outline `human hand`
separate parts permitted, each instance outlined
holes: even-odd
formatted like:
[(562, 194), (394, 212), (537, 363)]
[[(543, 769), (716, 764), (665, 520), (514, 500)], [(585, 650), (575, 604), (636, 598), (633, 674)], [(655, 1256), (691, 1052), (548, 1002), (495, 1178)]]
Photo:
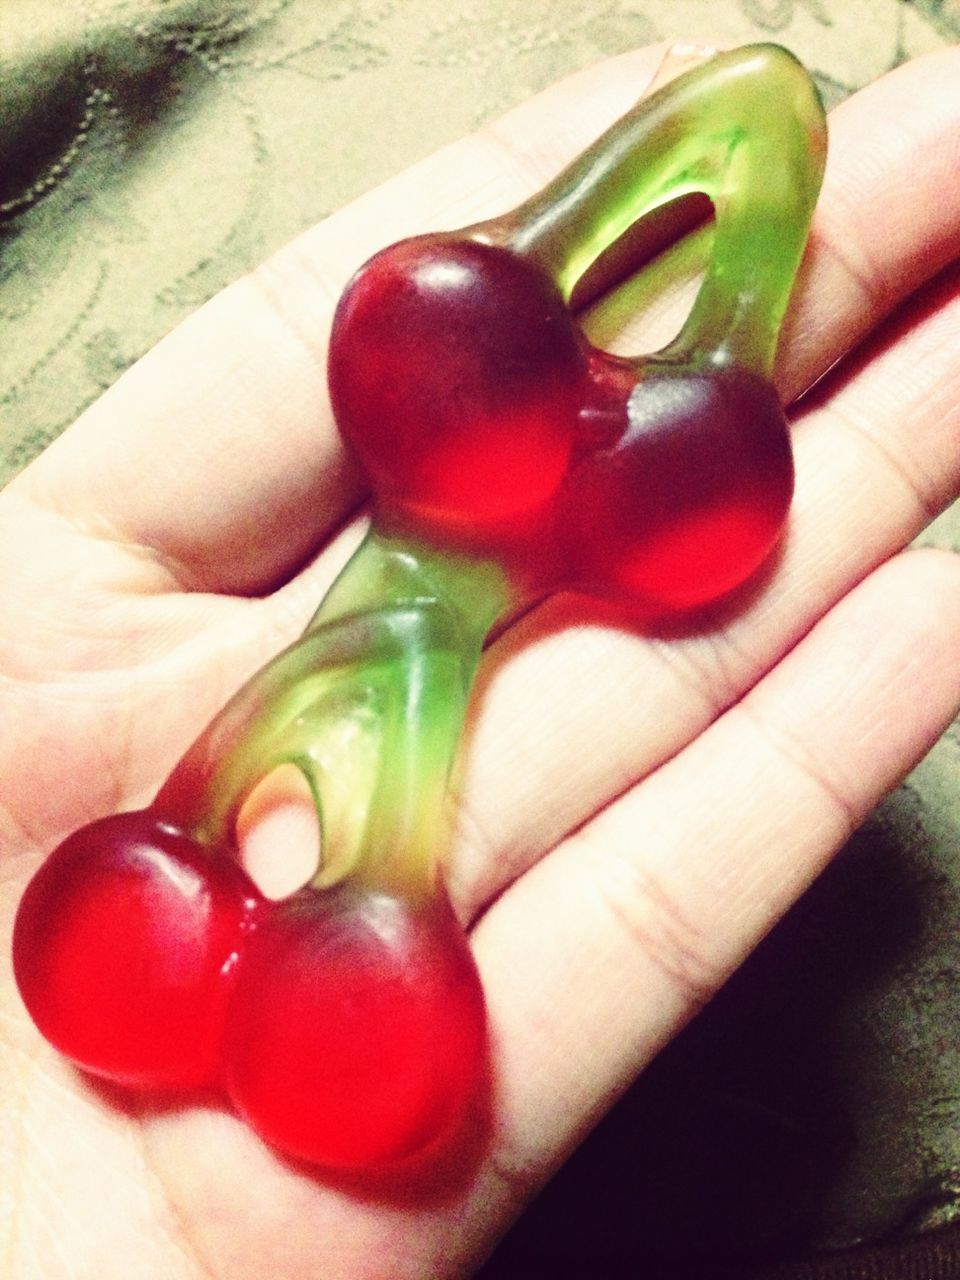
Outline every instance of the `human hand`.
[[(98, 1092), (40, 1043), (3, 973), (4, 1114), (13, 1120), (4, 1172), (19, 1209), (8, 1264), (15, 1279), (89, 1269), (99, 1276), (440, 1276), (469, 1270), (527, 1197), (668, 1037), (688, 1019), (807, 883), (856, 822), (930, 744), (956, 709), (960, 661), (951, 642), (960, 614), (956, 560), (931, 552), (890, 559), (959, 488), (956, 267), (902, 305), (960, 252), (960, 198), (950, 187), (960, 141), (955, 52), (904, 70), (850, 102), (835, 117), (827, 181), (780, 363), (782, 393), (790, 400), (861, 340), (861, 350), (796, 416), (798, 492), (784, 552), (755, 597), (689, 635), (643, 639), (554, 600), (501, 637), (490, 650), (460, 798), (461, 825), (449, 872), (451, 892), (470, 933), (489, 1002), (497, 1078), (494, 1136), (483, 1161), (447, 1199), (399, 1204), (356, 1195), (279, 1161), (232, 1117), (211, 1109), (157, 1110)], [(230, 691), (300, 629), (357, 535), (336, 532), (359, 497), (326, 408), (322, 354), (333, 304), (351, 270), (382, 244), (428, 227), (461, 224), (517, 202), (636, 98), (661, 56), (653, 49), (584, 73), (337, 215), (210, 304), (131, 372), (0, 498), (5, 591), (0, 607), (5, 737), (0, 750), (4, 947), (19, 891), (43, 854), (67, 831), (103, 813), (142, 803)], [(609, 338), (616, 297), (591, 320)], [(649, 346), (635, 329), (627, 347)]]

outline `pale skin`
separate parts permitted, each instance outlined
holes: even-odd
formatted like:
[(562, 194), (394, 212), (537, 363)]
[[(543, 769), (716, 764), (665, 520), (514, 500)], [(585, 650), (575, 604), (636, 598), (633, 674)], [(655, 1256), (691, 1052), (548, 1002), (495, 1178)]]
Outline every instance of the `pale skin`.
[[(786, 543), (755, 592), (692, 631), (649, 638), (565, 601), (546, 604), (500, 638), (487, 655), (458, 794), (459, 822), (447, 869), (452, 898), (470, 933), (489, 1002), (497, 1081), (494, 1132), (486, 1155), (451, 1199), (420, 1205), (359, 1196), (283, 1164), (228, 1113), (205, 1107), (151, 1114), (95, 1089), (40, 1040), (17, 997), (8, 963), (0, 967), (0, 1272), (14, 1280), (304, 1280), (392, 1280), (469, 1275), (524, 1204), (657, 1051), (699, 1008), (810, 882), (861, 819), (928, 749), (960, 707), (960, 562), (946, 551), (902, 551), (960, 487), (960, 53), (953, 49), (891, 74), (834, 113), (826, 182), (777, 367), (787, 403), (857, 347), (794, 417), (798, 489)], [(27, 877), (64, 833), (103, 813), (142, 804), (231, 690), (300, 630), (358, 534), (349, 522), (362, 490), (339, 448), (326, 397), (323, 354), (333, 304), (352, 269), (383, 244), (420, 230), (465, 224), (517, 204), (628, 107), (655, 74), (664, 49), (634, 52), (578, 75), (398, 178), (306, 235), (206, 306), (138, 365), (0, 496), (0, 950), (8, 956), (12, 917)], [(594, 321), (606, 343), (615, 327), (615, 300)], [(622, 336), (628, 350), (644, 347), (642, 328)]]

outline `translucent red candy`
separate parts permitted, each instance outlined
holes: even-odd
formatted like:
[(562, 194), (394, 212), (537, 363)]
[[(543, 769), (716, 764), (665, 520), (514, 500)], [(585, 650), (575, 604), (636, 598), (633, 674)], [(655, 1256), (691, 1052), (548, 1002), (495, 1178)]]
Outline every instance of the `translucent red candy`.
[(591, 595), (624, 599), (662, 611), (686, 609), (717, 599), (748, 579), (765, 560), (782, 531), (793, 491), (793, 464), (787, 424), (776, 393), (767, 380), (740, 368), (679, 368), (651, 361), (632, 389), (626, 407), (626, 429), (614, 443), (596, 448), (575, 460), (563, 491), (560, 524), (565, 542), (567, 583)]
[(332, 331), (329, 360), (330, 390), (340, 429), (372, 480), (381, 520), (403, 513), (423, 535), (475, 546), (501, 559), (516, 578), (675, 611), (708, 602), (738, 586), (761, 565), (781, 531), (792, 493), (792, 459), (786, 421), (770, 381), (736, 365), (651, 360), (630, 365), (591, 348), (547, 274), (505, 249), (451, 236), (429, 236), (402, 242), (375, 255), (344, 292)]
[(542, 270), (504, 249), (464, 238), (436, 235), (404, 241), (377, 254), (354, 278), (339, 304), (329, 348), (329, 389), (341, 434), (360, 459), (385, 514), (393, 507), (413, 516), (424, 531), (472, 523), (504, 523), (542, 505), (561, 484), (574, 445), (587, 368), (586, 345), (558, 290)]
[(239, 983), (230, 1005), (224, 1054), (226, 1087), (236, 1107), (262, 1137), (284, 1151), (332, 1169), (379, 1168), (417, 1154), (456, 1127), (481, 1085), (486, 1067), (484, 1003), (479, 979), (463, 933), (448, 908), (432, 903), (414, 904), (388, 895), (347, 885), (325, 894), (306, 889), (277, 905), (258, 929), (244, 953)]
[(45, 1038), (75, 1062), (103, 1078), (141, 1088), (222, 1087), (254, 1129), (283, 1152), (344, 1172), (380, 1168), (413, 1157), (454, 1130), (479, 1092), (485, 1071), (485, 1013), (480, 983), (462, 931), (445, 903), (413, 901), (349, 884), (323, 893), (307, 888), (277, 903), (266, 900), (226, 854), (211, 854), (159, 824), (149, 813), (131, 813), (95, 822), (60, 845), (30, 883), (16, 922), (13, 965), (24, 1000)]
[[(767, 376), (822, 175), (825, 136), (822, 110), (811, 80), (786, 51), (760, 46), (717, 55), (639, 105), (543, 191), (510, 214), (457, 234), (424, 235), (383, 249), (351, 281), (338, 307), (329, 345), (330, 397), (343, 438), (359, 459), (373, 490), (373, 527), (301, 638), (242, 689), (191, 748), (157, 795), (158, 811), (123, 815), (86, 826), (55, 849), (26, 890), (14, 927), (14, 971), (26, 1005), (46, 1039), (81, 1066), (116, 1082), (148, 1088), (220, 1087), (257, 1132), (281, 1151), (333, 1170), (368, 1173), (403, 1166), (458, 1132), (484, 1087), (488, 1058), (480, 977), (435, 870), (445, 834), (445, 794), (472, 681), (489, 628), (560, 587), (638, 603), (646, 613), (690, 609), (721, 597), (754, 574), (776, 543), (790, 504), (793, 472), (785, 419)], [(657, 355), (630, 362), (590, 347), (568, 305), (582, 279), (637, 224), (692, 188), (711, 199), (715, 216), (709, 261), (695, 305), (677, 339)], [(323, 818), (325, 863), (316, 883), (277, 903), (263, 897), (233, 858), (237, 813), (268, 771), (294, 762), (305, 776)]]
[(27, 887), (16, 918), (13, 942), (13, 969), (24, 1001), (43, 1036), (73, 1061), (103, 1077), (125, 1084), (168, 1088), (206, 1085), (218, 1076), (225, 1009), (244, 938), (264, 900), (240, 868), (226, 858), (214, 858), (191, 841), (165, 828), (149, 813), (136, 812), (105, 818), (74, 833), (49, 856)]

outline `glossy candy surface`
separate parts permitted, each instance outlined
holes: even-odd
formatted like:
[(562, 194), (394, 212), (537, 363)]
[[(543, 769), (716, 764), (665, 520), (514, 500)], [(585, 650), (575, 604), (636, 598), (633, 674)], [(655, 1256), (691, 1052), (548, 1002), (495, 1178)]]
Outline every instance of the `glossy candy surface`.
[(587, 371), (585, 343), (557, 288), (539, 269), (506, 249), (454, 237), (432, 236), (403, 242), (382, 252), (361, 269), (340, 303), (329, 349), (329, 381), (332, 402), (342, 436), (360, 459), (382, 506), (399, 508), (441, 534), (446, 527), (475, 522), (496, 524), (541, 506), (558, 489), (572, 453)]
[(170, 1088), (206, 1086), (217, 1078), (224, 1017), (243, 940), (261, 903), (260, 895), (242, 871), (228, 859), (211, 859), (191, 841), (162, 827), (149, 814), (131, 813), (108, 818), (80, 830), (57, 848), (28, 886), (15, 923), (13, 961), (21, 993), (40, 1029), (59, 1050), (87, 1069), (122, 1084)]
[(561, 525), (565, 531), (570, 584), (592, 595), (621, 598), (663, 609), (682, 610), (714, 600), (741, 584), (762, 564), (780, 535), (792, 495), (793, 467), (786, 421), (773, 388), (760, 376), (743, 369), (676, 368), (651, 362), (632, 389), (627, 406), (627, 427), (611, 447), (595, 449), (572, 467)]
[(247, 949), (241, 981), (231, 1003), (224, 1055), (226, 1088), (237, 1109), (265, 1139), (286, 1152), (337, 1170), (374, 1167), (411, 1157), (453, 1127), (480, 1087), (485, 1069), (483, 996), (465, 937), (450, 912), (431, 903), (414, 906), (394, 896), (355, 890), (350, 885), (321, 894), (306, 889), (277, 905)]
[[(140, 1088), (220, 1087), (257, 1132), (282, 1152), (335, 1171), (376, 1172), (443, 1146), (485, 1087), (488, 1055), (481, 983), (437, 871), (446, 845), (445, 795), (477, 665), (489, 629), (553, 590), (570, 589), (667, 614), (712, 602), (748, 580), (774, 548), (788, 511), (794, 475), (785, 419), (770, 381), (776, 342), (823, 174), (824, 115), (809, 77), (784, 50), (760, 45), (715, 56), (639, 104), (542, 192), (508, 215), (458, 232), (426, 235), (384, 249), (354, 276), (338, 307), (328, 353), (331, 398), (344, 439), (365, 470), (373, 493), (373, 528), (301, 637), (236, 695), (182, 759), (147, 812), (108, 818), (78, 831), (53, 852), (28, 887), (15, 924), (14, 968), (23, 999), (45, 1037), (85, 1070)], [(693, 191), (707, 194), (715, 210), (711, 249), (700, 291), (679, 337), (657, 354), (624, 360), (590, 346), (569, 306), (583, 274), (637, 222)], [(264, 897), (240, 867), (236, 823), (247, 796), (277, 767), (295, 765), (313, 795), (322, 835), (323, 862), (310, 884), (277, 903)]]

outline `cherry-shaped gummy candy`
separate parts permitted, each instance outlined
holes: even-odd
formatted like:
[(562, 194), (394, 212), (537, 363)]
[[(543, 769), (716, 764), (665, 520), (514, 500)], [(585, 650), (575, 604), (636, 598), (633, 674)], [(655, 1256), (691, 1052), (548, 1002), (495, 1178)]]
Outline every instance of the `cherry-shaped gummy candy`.
[(225, 1084), (236, 1108), (264, 1139), (287, 1154), (343, 1173), (384, 1169), (419, 1154), (460, 1126), (478, 1092), (486, 1065), (484, 1003), (478, 975), (463, 933), (446, 905), (410, 901), (348, 884), (323, 892), (308, 888), (279, 903), (249, 940), (230, 1007), (224, 1053)]
[(431, 235), (400, 242), (374, 256), (353, 279), (340, 301), (330, 342), (328, 382), (340, 432), (365, 467), (380, 502), (439, 528), (503, 523), (538, 508), (560, 485), (573, 447), (587, 366), (586, 344), (561, 295), (543, 271), (503, 248), (452, 236)]
[(226, 856), (216, 857), (145, 811), (117, 815), (94, 822), (71, 835), (45, 861), (27, 887), (16, 918), (13, 942), (14, 973), (26, 1006), (42, 1034), (74, 1063), (117, 1083), (167, 1088), (206, 1085), (217, 1076), (224, 1015), (237, 956), (262, 900), (246, 874)]
[(700, 606), (721, 597), (747, 580), (767, 558), (783, 527), (792, 495), (793, 467), (787, 426), (776, 392), (763, 377), (735, 366), (694, 368), (650, 363), (628, 397), (625, 431), (617, 441), (580, 457), (571, 470), (563, 492), (563, 523), (568, 541), (568, 569), (571, 585), (592, 594), (622, 598), (666, 612)]

